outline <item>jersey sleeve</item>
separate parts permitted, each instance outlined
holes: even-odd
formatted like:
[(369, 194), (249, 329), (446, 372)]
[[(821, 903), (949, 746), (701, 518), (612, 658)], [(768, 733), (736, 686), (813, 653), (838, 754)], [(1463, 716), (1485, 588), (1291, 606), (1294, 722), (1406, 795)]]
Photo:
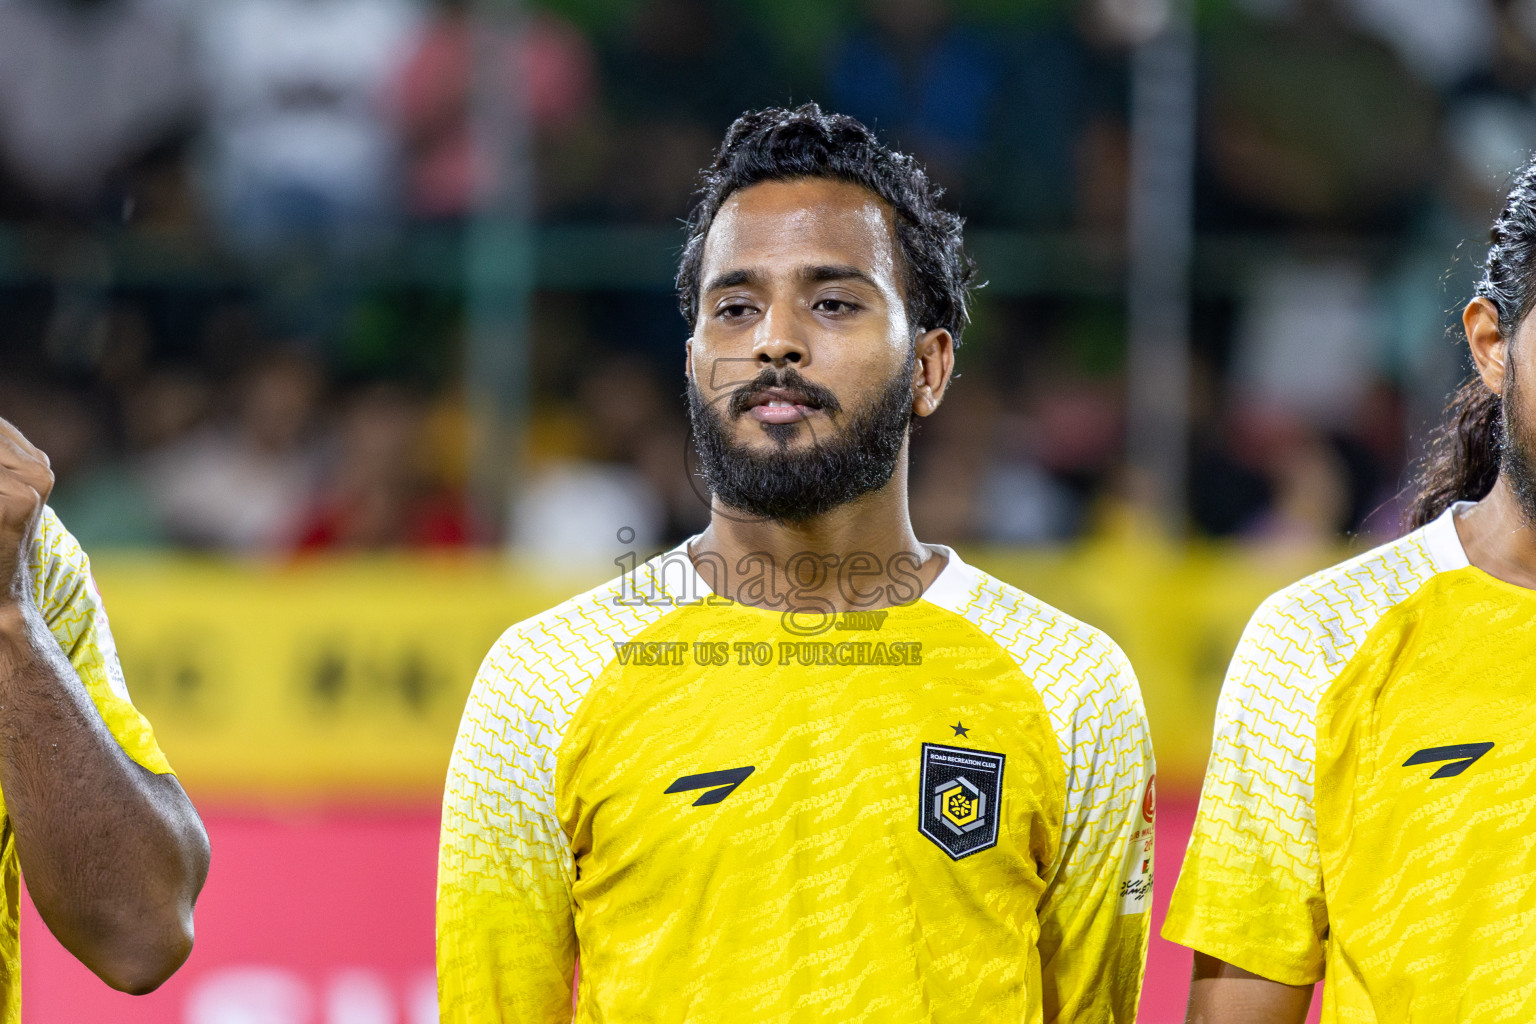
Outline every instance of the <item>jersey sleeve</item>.
[(1218, 703), (1213, 748), (1203, 786), (1196, 822), (1163, 930), (1164, 937), (1274, 981), (1298, 986), (1322, 979), (1327, 925), (1313, 797), (1315, 762), (1315, 712), (1319, 693), (1326, 684), (1322, 641), (1297, 604), (1277, 596), (1260, 607), (1246, 629), (1232, 659)]
[(104, 607), (85, 552), (50, 509), (45, 507), (32, 550), (33, 598), (110, 732), (131, 759), (156, 774), (170, 774), (173, 770), (158, 745), (149, 722), (131, 702)]
[(1044, 1020), (1135, 1022), (1149, 936), (1153, 863), (1153, 752), (1143, 703), (1132, 668), (1116, 645), (1101, 637), (1092, 648), (1068, 718), (1057, 723), (1067, 764), (1067, 794), (1056, 870), (1045, 891), (1039, 914)]
[(443, 806), (437, 891), (437, 962), (441, 1020), (455, 1024), (536, 1024), (571, 1021), (576, 950), (571, 891), (576, 866), (553, 802), (560, 702), (529, 667), (530, 651), (515, 627), (492, 650), (481, 667), (467, 703), (451, 759)]

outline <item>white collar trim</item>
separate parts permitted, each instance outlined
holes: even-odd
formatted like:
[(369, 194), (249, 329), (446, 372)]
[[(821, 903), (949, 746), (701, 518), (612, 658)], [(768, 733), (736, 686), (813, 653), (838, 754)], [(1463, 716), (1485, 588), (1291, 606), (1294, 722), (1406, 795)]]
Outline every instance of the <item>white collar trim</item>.
[(1460, 510), (1471, 507), (1473, 503), (1464, 501), (1455, 503), (1434, 520), (1422, 528), (1423, 540), (1437, 571), (1446, 572), (1466, 567), (1470, 564), (1456, 528), (1454, 518)]

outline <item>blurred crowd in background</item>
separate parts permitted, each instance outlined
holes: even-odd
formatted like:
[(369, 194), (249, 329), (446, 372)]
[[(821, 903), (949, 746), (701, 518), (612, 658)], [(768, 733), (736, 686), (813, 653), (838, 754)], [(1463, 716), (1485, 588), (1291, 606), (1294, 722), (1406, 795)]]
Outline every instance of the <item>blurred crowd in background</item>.
[[(1139, 0), (547, 0), (526, 5), (515, 36), (486, 31), (481, 7), (456, 0), (0, 0), (0, 409), (51, 455), (59, 479), (54, 506), (88, 546), (178, 545), (272, 556), (313, 550), (518, 544), (557, 552), (611, 544), (620, 525), (643, 547), (677, 539), (703, 526), (707, 509), (686, 462), (681, 320), (666, 275), (699, 169), (742, 109), (809, 100), (859, 117), (923, 161), (965, 218), (984, 280), (949, 400), (914, 439), (913, 512), (921, 535), (948, 542), (1032, 544), (1068, 542), (1100, 530), (1124, 498), (1124, 240), (1128, 159), (1128, 70)], [(1192, 343), (1195, 369), (1188, 517), (1192, 535), (1268, 544), (1323, 544), (1396, 532), (1406, 471), (1466, 362), (1446, 333), (1474, 280), (1486, 231), (1511, 172), (1536, 145), (1536, 0), (1203, 0), (1197, 6), (1199, 101)], [(506, 508), (489, 512), (465, 499), (475, 424), (464, 399), (465, 241), (493, 191), (471, 98), (526, 115), (533, 170), (528, 216), (547, 236), (588, 240), (543, 256), (528, 316), (527, 423)], [(593, 267), (633, 249), (651, 239), (663, 257), (625, 273)]]

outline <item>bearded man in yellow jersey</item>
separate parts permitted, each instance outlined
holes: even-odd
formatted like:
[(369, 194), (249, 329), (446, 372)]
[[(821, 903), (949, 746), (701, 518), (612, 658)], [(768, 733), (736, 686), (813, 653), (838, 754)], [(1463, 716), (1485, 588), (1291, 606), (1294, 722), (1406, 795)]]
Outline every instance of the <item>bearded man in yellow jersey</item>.
[(1457, 393), (1421, 471), (1406, 537), (1295, 584), (1264, 602), (1251, 621), (1232, 661), (1218, 709), (1215, 742), (1195, 828), (1163, 935), (1196, 950), (1190, 1021), (1289, 1024), (1305, 1020), (1315, 983), (1322, 979), (1324, 1022), (1536, 1021), (1536, 646), (1536, 389), (1536, 324), (1536, 167), (1525, 167), (1493, 228), (1484, 274), (1462, 318), (1476, 373)]
[(973, 270), (961, 247), (961, 226), (914, 160), (881, 146), (861, 123), (808, 106), (746, 114), (733, 125), (705, 177), (679, 270), (689, 402), (702, 473), (712, 493), (711, 526), (676, 549), (508, 631), (485, 659), (463, 717), (445, 794), (438, 895), (438, 972), (443, 1020), (461, 1023), (570, 1021), (574, 971), (580, 961), (579, 1022), (950, 1022), (1133, 1021), (1144, 961), (1152, 871), (1152, 759), (1139, 690), (1121, 651), (1103, 635), (914, 536), (906, 508), (909, 423), (938, 409), (950, 379)]
[(130, 701), (106, 616), (85, 555), (46, 504), (54, 482), (47, 457), (10, 424), (0, 419), (0, 887), (0, 1024), (20, 1023), (19, 872), (42, 919), (65, 947), (112, 987), (137, 994), (153, 990), (179, 967), (191, 951), (193, 906), (208, 871), (209, 848), (201, 822), (156, 743), (152, 730)]

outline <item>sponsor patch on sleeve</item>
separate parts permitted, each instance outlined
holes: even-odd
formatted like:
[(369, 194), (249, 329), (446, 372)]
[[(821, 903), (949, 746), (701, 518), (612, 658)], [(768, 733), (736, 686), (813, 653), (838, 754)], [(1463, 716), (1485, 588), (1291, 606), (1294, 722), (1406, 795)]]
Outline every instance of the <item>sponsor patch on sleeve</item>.
[(1148, 779), (1136, 824), (1128, 843), (1120, 890), (1120, 915), (1132, 915), (1150, 911), (1154, 873), (1155, 791), (1155, 776)]

